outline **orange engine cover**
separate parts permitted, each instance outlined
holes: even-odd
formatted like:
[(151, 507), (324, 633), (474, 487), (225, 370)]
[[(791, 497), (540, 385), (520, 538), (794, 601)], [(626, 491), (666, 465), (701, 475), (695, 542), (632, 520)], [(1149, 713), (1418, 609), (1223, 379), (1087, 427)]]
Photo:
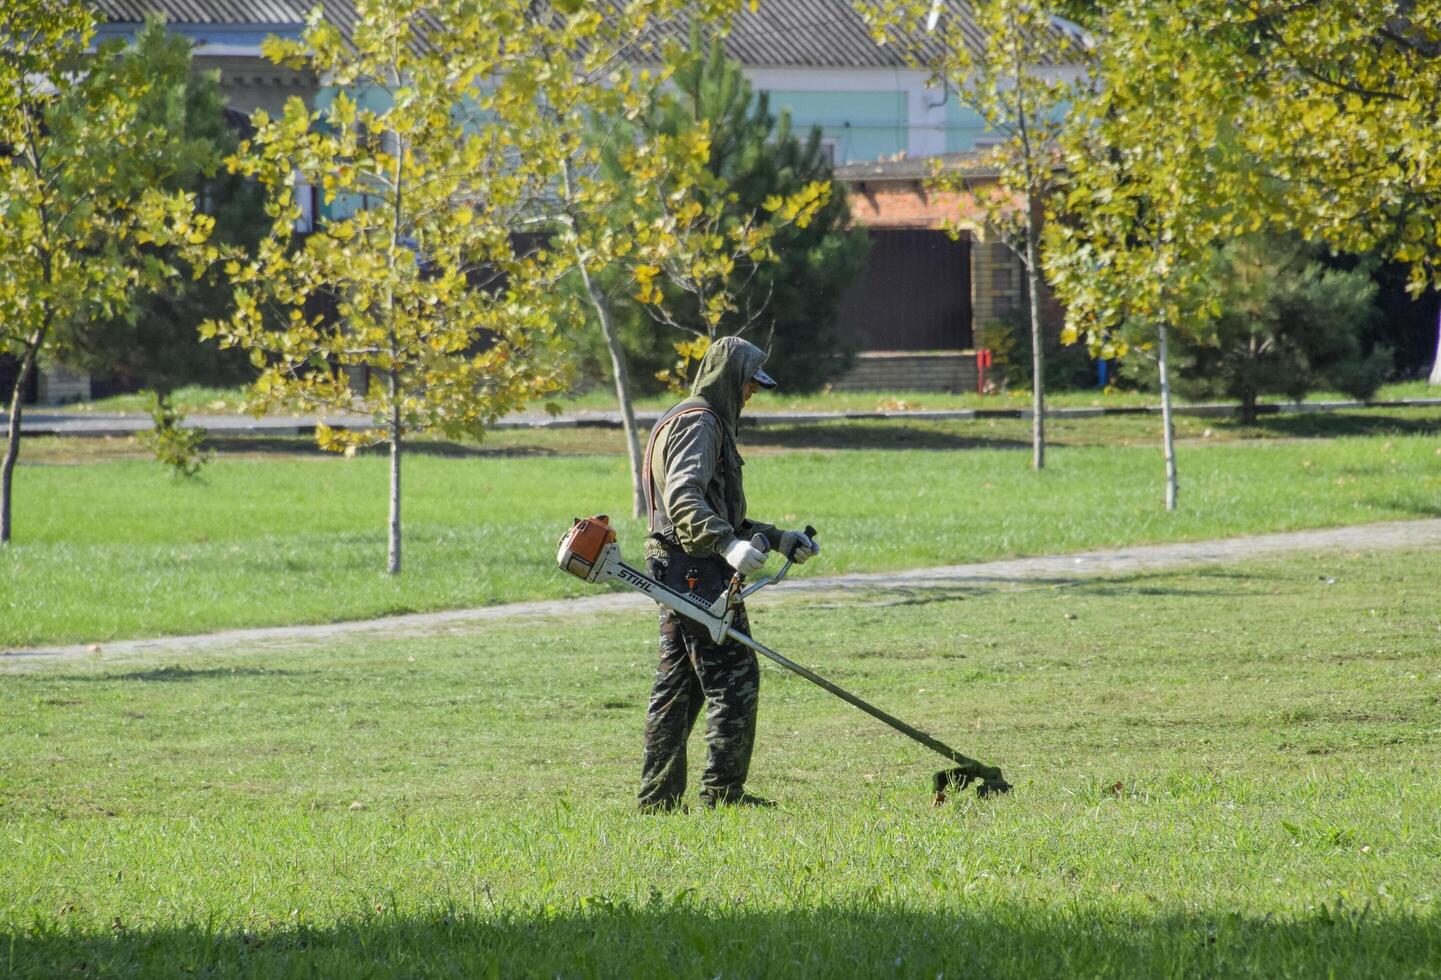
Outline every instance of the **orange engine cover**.
[(599, 515), (585, 519), (577, 519), (560, 541), (557, 556), (558, 565), (563, 570), (575, 576), (589, 581), (606, 545), (616, 541), (616, 532), (609, 526), (607, 515)]

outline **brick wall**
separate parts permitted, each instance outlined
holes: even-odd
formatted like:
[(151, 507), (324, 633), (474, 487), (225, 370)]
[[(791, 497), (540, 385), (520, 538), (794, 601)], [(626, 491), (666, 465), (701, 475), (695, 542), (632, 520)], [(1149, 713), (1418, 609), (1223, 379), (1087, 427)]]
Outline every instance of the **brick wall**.
[(948, 221), (979, 227), (984, 216), (965, 193), (929, 191), (921, 181), (887, 181), (883, 182), (859, 182), (848, 189), (853, 222), (858, 226), (894, 229), (942, 229)]
[(832, 383), (833, 390), (850, 391), (864, 390), (887, 391), (974, 391), (978, 382), (974, 353), (948, 353), (928, 354), (868, 352), (859, 355), (854, 369)]
[[(1024, 265), (1012, 250), (998, 242), (975, 242), (972, 248), (972, 301), (973, 329), (980, 329), (1001, 319), (1019, 316), (1029, 331), (1029, 313), (1027, 307), (1027, 278)], [(1042, 280), (1040, 312), (1043, 331), (1053, 344), (1056, 340), (1064, 323), (1064, 310), (1047, 284)]]
[(973, 329), (986, 327), (1002, 316), (1024, 306), (1024, 268), (1013, 252), (1003, 244), (994, 241), (986, 242), (976, 241), (972, 247), (972, 303)]

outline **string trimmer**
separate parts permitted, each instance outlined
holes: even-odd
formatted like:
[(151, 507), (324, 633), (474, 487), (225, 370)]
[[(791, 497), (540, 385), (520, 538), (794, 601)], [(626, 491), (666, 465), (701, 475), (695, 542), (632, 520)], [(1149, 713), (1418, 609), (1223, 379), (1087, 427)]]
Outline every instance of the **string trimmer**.
[[(948, 789), (963, 790), (974, 781), (979, 795), (1008, 792), (1011, 788), (999, 768), (987, 766), (956, 751), (940, 741), (854, 695), (803, 666), (766, 647), (731, 625), (741, 602), (763, 588), (783, 580), (793, 563), (790, 555), (781, 570), (746, 587), (740, 574), (733, 575), (727, 588), (712, 603), (697, 594), (678, 592), (622, 561), (615, 532), (604, 515), (577, 521), (560, 541), (557, 557), (559, 568), (588, 582), (619, 581), (704, 627), (716, 644), (730, 638), (824, 689), (956, 764), (953, 768), (937, 772), (932, 779), (935, 805), (944, 803)], [(815, 537), (815, 529), (806, 527), (806, 536)]]

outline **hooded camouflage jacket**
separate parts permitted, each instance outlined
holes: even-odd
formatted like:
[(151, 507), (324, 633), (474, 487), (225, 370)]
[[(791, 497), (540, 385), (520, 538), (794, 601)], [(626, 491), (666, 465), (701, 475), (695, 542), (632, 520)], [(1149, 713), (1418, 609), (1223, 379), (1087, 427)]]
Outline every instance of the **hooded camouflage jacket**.
[[(744, 463), (736, 446), (736, 430), (743, 401), (743, 386), (765, 362), (765, 352), (743, 339), (727, 336), (711, 345), (702, 360), (690, 395), (659, 421), (646, 460), (650, 476), (650, 532), (678, 544), (689, 556), (700, 557), (719, 554), (739, 536), (747, 538), (763, 533), (773, 548), (779, 546), (780, 533), (774, 526), (747, 520), (742, 470)], [(711, 409), (685, 413), (694, 407)]]

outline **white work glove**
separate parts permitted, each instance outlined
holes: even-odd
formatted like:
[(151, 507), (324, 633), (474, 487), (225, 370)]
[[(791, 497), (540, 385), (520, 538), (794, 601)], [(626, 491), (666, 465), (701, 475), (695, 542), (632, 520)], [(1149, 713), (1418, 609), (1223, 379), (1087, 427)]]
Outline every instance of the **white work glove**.
[(748, 541), (738, 538), (723, 550), (723, 557), (739, 574), (749, 574), (761, 568), (767, 560), (765, 549), (767, 542), (763, 535), (758, 534)]
[(788, 530), (782, 533), (780, 544), (780, 551), (782, 555), (788, 557), (797, 564), (802, 564), (820, 553), (820, 545), (801, 531)]

